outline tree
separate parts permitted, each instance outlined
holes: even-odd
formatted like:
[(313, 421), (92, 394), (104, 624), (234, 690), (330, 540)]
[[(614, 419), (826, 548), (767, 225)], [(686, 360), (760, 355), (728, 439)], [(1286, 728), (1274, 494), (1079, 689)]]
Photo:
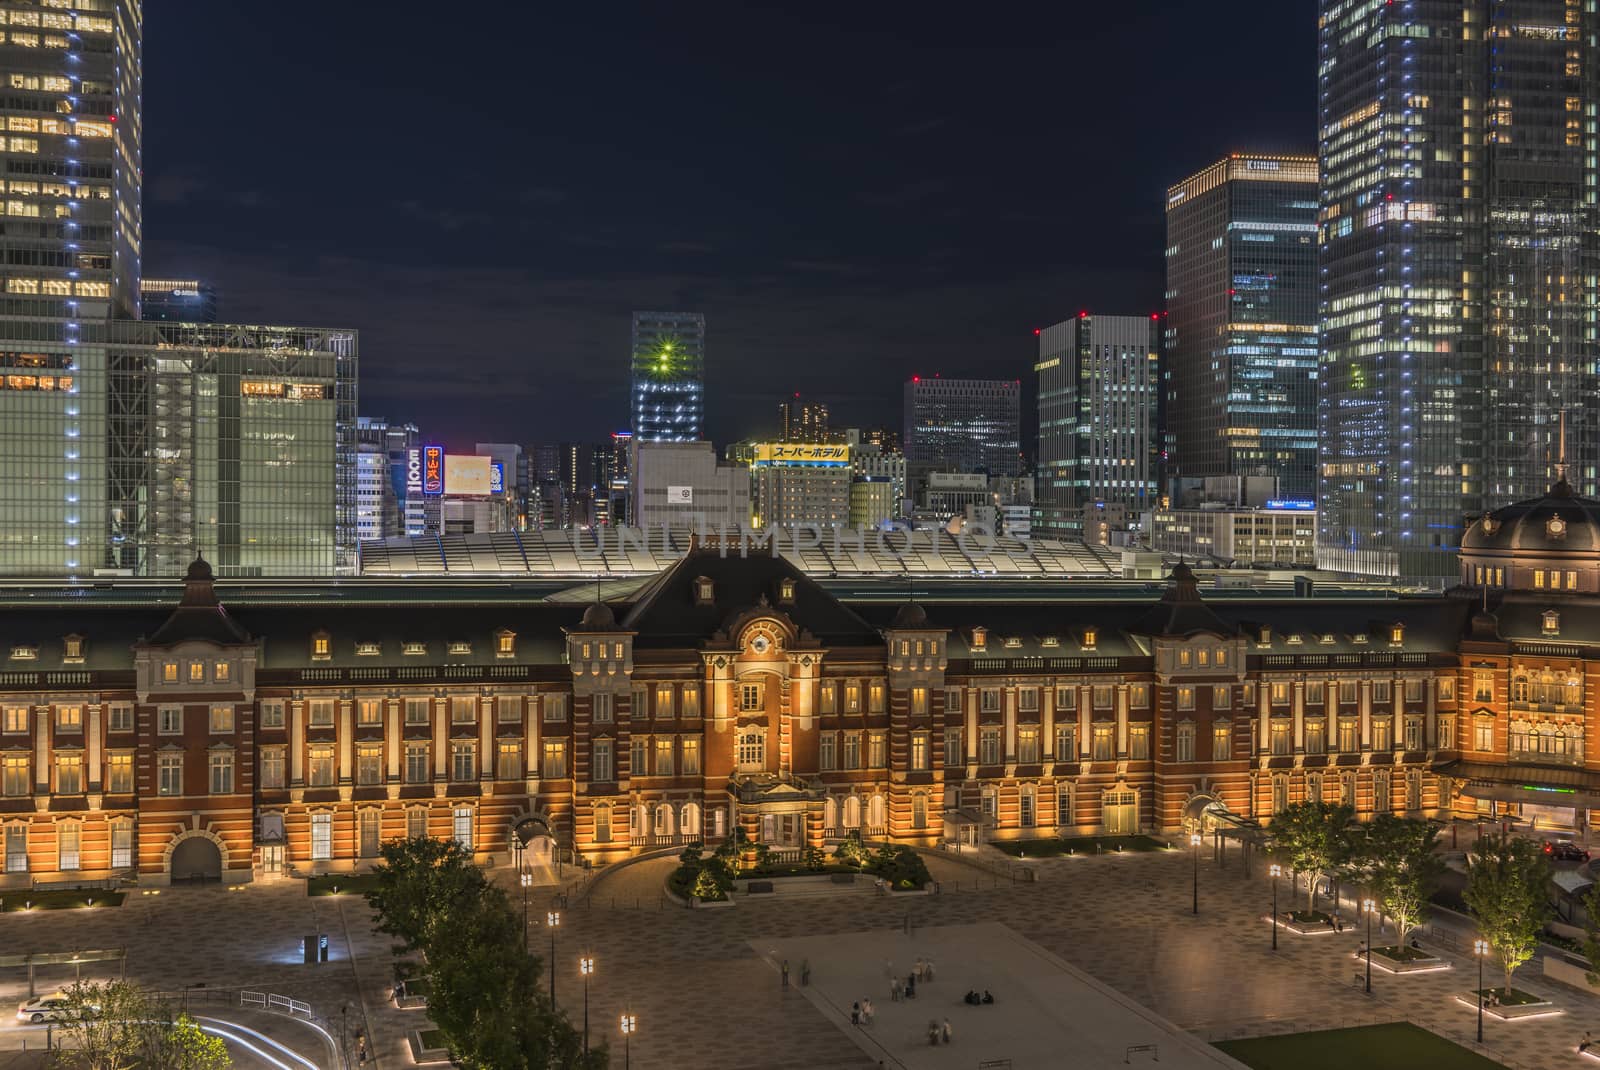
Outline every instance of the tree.
[(142, 1024), (151, 1016), (150, 1001), (138, 986), (123, 980), (101, 983), (80, 981), (65, 990), (66, 1004), (55, 1027), (61, 1036), (62, 1053), (58, 1060), (62, 1065), (88, 1070), (129, 1070), (138, 1064), (142, 1049)]
[(470, 854), (454, 841), (421, 837), (387, 842), (380, 847), (381, 862), (372, 871), (378, 886), (364, 896), (379, 915), (378, 931), (399, 937), (407, 950), (427, 950), (438, 924), (448, 916), (451, 905), (481, 896), (489, 884), (482, 871), (472, 862)]
[(1583, 952), (1591, 964), (1586, 976), (1591, 985), (1600, 985), (1600, 971), (1596, 971), (1600, 965), (1600, 883), (1590, 885), (1581, 902), (1584, 909), (1584, 923)]
[(1467, 858), (1468, 874), (1463, 899), (1477, 922), (1484, 938), (1503, 962), (1508, 995), (1515, 969), (1532, 957), (1551, 908), (1546, 889), (1549, 879), (1549, 867), (1537, 842), (1498, 833), (1479, 838)]
[(1408, 931), (1423, 920), (1428, 900), (1445, 865), (1436, 852), (1438, 827), (1427, 821), (1382, 814), (1367, 825), (1355, 842), (1352, 860), (1353, 868), (1370, 886), (1384, 913), (1395, 920), (1398, 942), (1403, 944)]
[(1307, 912), (1314, 911), (1317, 885), (1325, 874), (1343, 864), (1349, 858), (1352, 840), (1351, 833), (1354, 811), (1350, 806), (1308, 801), (1292, 804), (1274, 817), (1270, 828), (1274, 851), (1286, 860), (1294, 872), (1303, 872), (1309, 875)]
[(164, 1017), (158, 1022), (158, 1028), (150, 1032), (139, 1070), (228, 1070), (233, 1065), (225, 1044), (219, 1037), (204, 1032), (195, 1020), (181, 1013), (176, 1020), (168, 1024)]

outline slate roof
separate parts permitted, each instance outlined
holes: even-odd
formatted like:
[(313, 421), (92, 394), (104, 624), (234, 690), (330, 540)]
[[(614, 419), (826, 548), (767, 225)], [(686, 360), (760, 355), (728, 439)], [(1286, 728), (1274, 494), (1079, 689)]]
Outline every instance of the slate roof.
[(249, 633), (238, 624), (221, 605), (214, 589), (214, 577), (210, 565), (200, 556), (187, 569), (183, 596), (168, 618), (146, 642), (153, 646), (169, 646), (188, 641), (200, 640), (225, 645), (248, 644), (251, 640)]

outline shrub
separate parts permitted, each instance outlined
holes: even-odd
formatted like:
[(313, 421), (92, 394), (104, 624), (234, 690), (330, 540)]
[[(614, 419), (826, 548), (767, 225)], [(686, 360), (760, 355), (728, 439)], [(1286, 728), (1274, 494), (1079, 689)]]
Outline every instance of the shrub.
[(822, 872), (826, 865), (826, 853), (820, 848), (810, 847), (805, 850), (804, 861), (806, 868), (814, 872)]
[(835, 858), (842, 863), (854, 865), (864, 865), (867, 860), (867, 854), (864, 845), (857, 834), (851, 832), (839, 845), (835, 853)]
[(714, 867), (707, 867), (699, 870), (694, 880), (691, 891), (694, 898), (703, 901), (719, 901), (725, 899), (731, 883), (726, 881)]

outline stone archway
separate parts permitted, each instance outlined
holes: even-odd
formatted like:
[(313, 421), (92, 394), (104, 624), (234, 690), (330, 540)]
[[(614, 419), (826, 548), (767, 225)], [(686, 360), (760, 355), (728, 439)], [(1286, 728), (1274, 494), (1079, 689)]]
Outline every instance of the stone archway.
[(521, 868), (554, 864), (555, 837), (546, 814), (530, 813), (519, 818), (513, 823), (510, 836), (513, 854)]
[(226, 848), (220, 838), (208, 830), (191, 830), (175, 836), (165, 851), (165, 862), (171, 881), (201, 883), (221, 880), (226, 863)]

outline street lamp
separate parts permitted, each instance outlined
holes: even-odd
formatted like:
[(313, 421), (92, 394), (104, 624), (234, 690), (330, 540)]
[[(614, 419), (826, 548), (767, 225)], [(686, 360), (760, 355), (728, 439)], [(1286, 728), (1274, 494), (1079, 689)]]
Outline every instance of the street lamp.
[(1200, 833), (1191, 833), (1190, 838), (1194, 863), (1193, 872), (1193, 914), (1198, 915), (1198, 869), (1199, 849), (1202, 839)]
[(560, 911), (549, 911), (547, 915), (547, 926), (550, 932), (550, 954), (549, 961), (550, 983), (550, 991), (552, 1002), (552, 1010), (557, 1009), (556, 998), (556, 970), (555, 965), (556, 943), (556, 931), (560, 923)]
[(529, 890), (532, 884), (532, 874), (524, 870), (520, 875), (519, 880), (522, 891), (523, 919), (525, 953), (529, 950), (530, 935), (529, 930), (529, 906), (528, 902)]
[(620, 1023), (621, 1031), (624, 1037), (625, 1051), (625, 1065), (624, 1070), (630, 1070), (631, 1059), (630, 1044), (631, 1034), (637, 1030), (637, 1020), (635, 1015), (625, 1013), (621, 1016)]
[(1363, 899), (1362, 908), (1367, 917), (1366, 964), (1365, 990), (1367, 994), (1371, 994), (1371, 965), (1372, 943), (1372, 918), (1376, 908), (1373, 899)]
[(583, 977), (584, 989), (584, 1009), (583, 1048), (586, 1059), (589, 1052), (589, 979), (595, 969), (595, 959), (591, 956), (581, 956), (580, 961), (580, 971)]
[(1486, 1000), (1483, 985), (1483, 963), (1489, 947), (1487, 942), (1481, 939), (1474, 942), (1474, 951), (1478, 961), (1477, 1014), (1477, 1042), (1481, 1045), (1483, 1041), (1483, 1011)]
[(1271, 864), (1269, 868), (1269, 875), (1271, 879), (1273, 899), (1272, 914), (1272, 949), (1276, 952), (1278, 945), (1278, 927), (1279, 923), (1278, 910), (1278, 885), (1282, 870), (1281, 864)]

